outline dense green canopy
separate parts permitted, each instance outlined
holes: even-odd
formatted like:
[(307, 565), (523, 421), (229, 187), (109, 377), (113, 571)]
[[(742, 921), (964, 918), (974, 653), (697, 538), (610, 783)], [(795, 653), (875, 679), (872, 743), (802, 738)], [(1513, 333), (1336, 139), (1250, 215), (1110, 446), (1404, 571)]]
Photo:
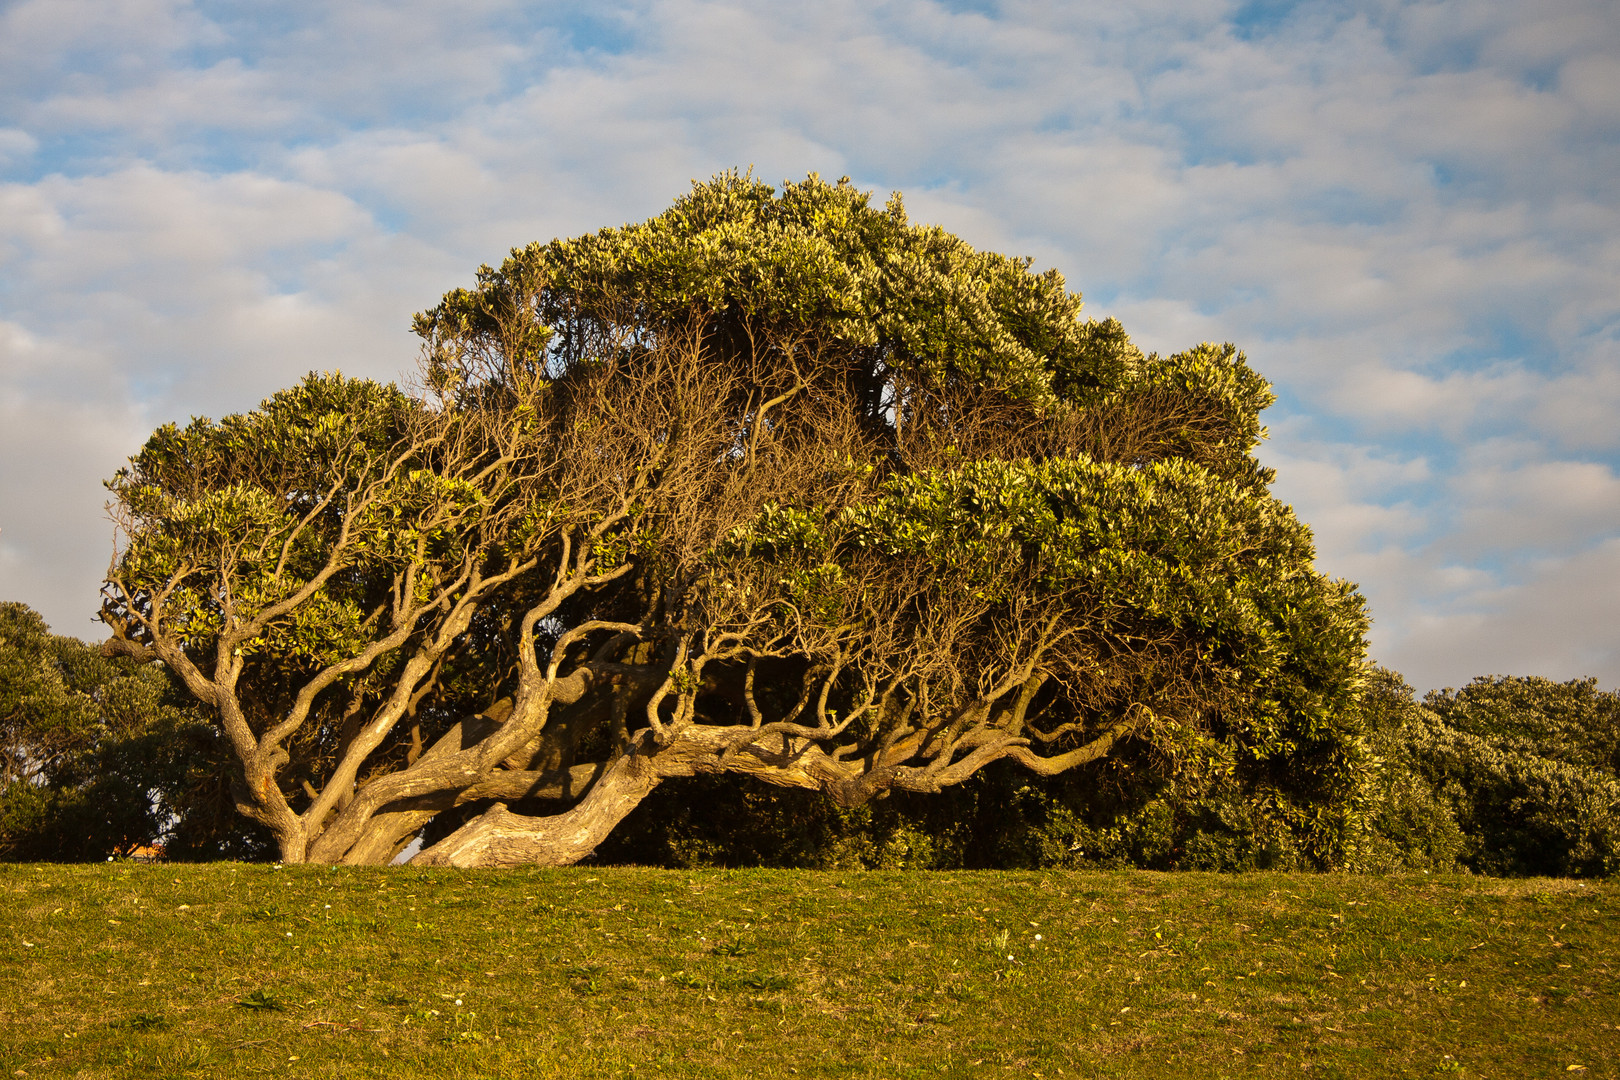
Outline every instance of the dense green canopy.
[(415, 321), (425, 345), (422, 392), (316, 374), (245, 415), (161, 429), (113, 482), (128, 542), (107, 586), (116, 651), (163, 660), (217, 717), (239, 760), (238, 808), (274, 832), (286, 860), (384, 861), (426, 828), (425, 863), (569, 862), (586, 854), (659, 782), (700, 773), (737, 773), (857, 804), (892, 790), (935, 792), (1002, 760), (1047, 776), (1093, 763), (1125, 746), (1148, 748), (1156, 769), (1194, 785), (1240, 774), (1318, 815), (1352, 787), (1365, 614), (1354, 588), (1316, 573), (1309, 530), (1266, 491), (1272, 475), (1252, 457), (1270, 390), (1233, 346), (1202, 345), (1171, 356), (1143, 355), (1115, 321), (1086, 321), (1062, 277), (908, 222), (898, 195), (880, 210), (847, 182), (768, 185), (726, 173), (645, 223), (520, 249)]
[(1419, 702), (1396, 674), (1378, 671), (1365, 701), (1374, 749), (1379, 759), (1369, 822), (1374, 832), (1368, 863), (1372, 867), (1411, 866), (1499, 875), (1610, 876), (1620, 870), (1620, 693), (1599, 691), (1595, 678), (1559, 682), (1537, 677), (1478, 677), (1465, 687), (1431, 692)]

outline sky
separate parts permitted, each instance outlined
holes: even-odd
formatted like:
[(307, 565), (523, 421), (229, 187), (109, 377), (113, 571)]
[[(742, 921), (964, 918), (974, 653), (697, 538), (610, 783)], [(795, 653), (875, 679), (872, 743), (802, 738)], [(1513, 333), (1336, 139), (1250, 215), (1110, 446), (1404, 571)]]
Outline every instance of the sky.
[(1370, 603), (1372, 656), (1423, 690), (1499, 673), (1620, 682), (1620, 24), (1609, 0), (1312, 3), (1145, 0), (1141, 2), (665, 2), (18, 0), (0, 3), (0, 598), (34, 605), (58, 632), (98, 640), (98, 585), (116, 545), (102, 484), (160, 423), (247, 410), (312, 369), (402, 379), (417, 363), (409, 317), (514, 247), (653, 216), (697, 180), (737, 166), (768, 180), (848, 176), (880, 201), (901, 190), (912, 218), (1062, 271), (1093, 317), (1117, 316), (1144, 349), (1172, 352), (1202, 341), (1235, 341), (1278, 391), (1261, 457), (1279, 473), (1273, 490), (1315, 528), (1320, 570), (1357, 582)]

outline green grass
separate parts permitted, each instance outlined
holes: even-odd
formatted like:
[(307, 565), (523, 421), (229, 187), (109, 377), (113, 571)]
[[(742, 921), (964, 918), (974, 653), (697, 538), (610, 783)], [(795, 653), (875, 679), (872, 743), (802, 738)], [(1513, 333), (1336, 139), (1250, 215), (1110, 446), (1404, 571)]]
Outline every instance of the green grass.
[(596, 1077), (959, 1077), (1484, 1076), (1620, 1076), (1620, 892), (1611, 884), (1462, 878), (1116, 873), (936, 873), (680, 872), (628, 869), (473, 872), (366, 869), (108, 865), (0, 867), (0, 1076)]

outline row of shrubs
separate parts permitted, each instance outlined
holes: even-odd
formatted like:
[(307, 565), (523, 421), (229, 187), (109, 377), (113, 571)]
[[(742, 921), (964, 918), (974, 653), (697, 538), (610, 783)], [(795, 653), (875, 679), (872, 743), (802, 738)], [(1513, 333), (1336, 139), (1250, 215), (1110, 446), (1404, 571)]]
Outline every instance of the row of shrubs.
[[(1392, 671), (1372, 670), (1363, 696), (1349, 784), (1328, 798), (1300, 799), (1301, 784), (1234, 771), (1220, 781), (1178, 782), (1144, 752), (1130, 748), (1091, 767), (1044, 781), (1013, 766), (992, 766), (958, 787), (934, 795), (895, 794), (855, 809), (841, 809), (817, 794), (761, 786), (731, 777), (697, 777), (658, 788), (594, 855), (598, 862), (677, 866), (775, 866), (817, 868), (1142, 868), (1169, 870), (1321, 869), (1466, 871), (1491, 875), (1610, 876), (1620, 869), (1620, 694), (1599, 690), (1596, 680), (1490, 677), (1419, 697)], [(267, 835), (232, 811), (230, 761), (218, 733), (158, 668), (100, 656), (91, 645), (50, 633), (38, 615), (21, 604), (0, 603), (0, 859), (102, 860), (160, 840), (169, 859), (270, 859), (275, 853)]]

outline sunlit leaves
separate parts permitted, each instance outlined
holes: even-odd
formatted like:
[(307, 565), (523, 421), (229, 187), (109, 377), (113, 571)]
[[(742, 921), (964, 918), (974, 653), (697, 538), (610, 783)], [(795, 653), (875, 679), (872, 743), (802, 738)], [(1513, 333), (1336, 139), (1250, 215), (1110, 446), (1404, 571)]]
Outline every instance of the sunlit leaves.
[[(725, 559), (770, 565), (777, 576), (753, 570), (749, 580), (774, 581), (801, 616), (822, 612), (827, 620), (847, 620), (858, 605), (848, 599), (876, 557), (894, 567), (914, 567), (903, 579), (932, 583), (914, 599), (910, 617), (925, 620), (928, 606), (950, 606), (965, 597), (980, 603), (978, 640), (995, 640), (1019, 604), (1054, 614), (1075, 646), (1069, 661), (1089, 666), (1066, 677), (1141, 680), (1113, 691), (1129, 701), (1136, 737), (1154, 745), (1167, 775), (1189, 793), (1231, 781), (1239, 770), (1290, 771), (1267, 779), (1272, 817), (1282, 821), (1308, 812), (1293, 796), (1350, 789), (1361, 763), (1354, 709), (1367, 621), (1361, 599), (1348, 583), (1329, 580), (1314, 570), (1310, 533), (1289, 508), (1247, 483), (1224, 478), (1183, 459), (1124, 466), (1081, 457), (1032, 462), (979, 461), (954, 469), (892, 477), (872, 500), (838, 510), (768, 506), (720, 550)], [(1300, 818), (1302, 831), (1334, 834), (1327, 824)], [(846, 598), (842, 604), (812, 602), (817, 595)], [(1170, 660), (1147, 660), (1166, 647)]]
[[(460, 702), (509, 692), (522, 723), (543, 723), (541, 669), (618, 700), (569, 703), (579, 718), (490, 758), (548, 768), (627, 745), (643, 722), (660, 738), (737, 713), (805, 716), (812, 738), (847, 738), (817, 782), (860, 800), (905, 777), (915, 791), (956, 783), (1001, 754), (1046, 772), (1090, 762), (1122, 738), (1152, 747), (1169, 772), (1217, 776), (1337, 753), (1363, 647), (1360, 597), (1313, 571), (1310, 532), (1264, 490), (1269, 475), (1251, 455), (1271, 390), (1234, 347), (1205, 345), (1168, 357), (1143, 355), (1115, 322), (1085, 322), (1061, 275), (909, 222), (898, 196), (881, 209), (846, 181), (766, 185), (732, 172), (697, 185), (666, 212), (641, 223), (519, 249), (415, 322), (426, 346), (423, 396), (336, 375), (313, 375), (246, 414), (161, 429), (113, 484), (128, 542), (109, 590), (108, 620), (137, 639), (166, 634), (235, 688), (254, 736), (290, 744), (252, 749), (259, 762), (298, 761), (302, 798), (366, 715), (391, 746), (363, 751), (381, 772), (421, 761), (427, 732), (388, 726), (453, 681)], [(272, 806), (295, 855), (309, 825)]]
[[(814, 176), (777, 190), (746, 175), (727, 173), (699, 185), (664, 213), (645, 222), (518, 249), (497, 269), (481, 269), (478, 289), (448, 293), (439, 307), (419, 318), (416, 331), (431, 342), (454, 343), (467, 350), (499, 349), (509, 355), (583, 348), (574, 328), (585, 315), (633, 308), (649, 330), (689, 319), (695, 310), (736, 323), (761, 337), (810, 331), (871, 352), (870, 361), (933, 378), (961, 378), (990, 383), (1025, 401), (1051, 402), (1053, 367), (1061, 364), (1072, 379), (1087, 366), (1087, 324), (1079, 318), (1080, 302), (1057, 272), (1032, 273), (1030, 260), (977, 251), (940, 227), (910, 225), (897, 198), (880, 210), (846, 180), (832, 185)], [(515, 331), (503, 314), (532, 309), (532, 331)]]
[(374, 623), (377, 597), (367, 598), (369, 575), (382, 568), (412, 567), (412, 600), (425, 601), (436, 581), (435, 560), (460, 556), (460, 535), (486, 495), (466, 477), (445, 475), (432, 467), (431, 444), (408, 453), (408, 432), (422, 407), (394, 387), (329, 374), (312, 376), (268, 399), (252, 413), (162, 427), (110, 484), (127, 519), (127, 546), (117, 568), (125, 588), (136, 596), (161, 597), (168, 631), (192, 650), (201, 649), (222, 629), (226, 611), (240, 623), (295, 594), (335, 559), (354, 568), (240, 646), (246, 654), (267, 653), (327, 665), (363, 647)]
[(1482, 677), (1462, 688), (1431, 692), (1419, 704), (1396, 674), (1380, 671), (1367, 704), (1380, 758), (1377, 782), (1372, 786), (1373, 820), (1372, 855), (1388, 863), (1448, 869), (1458, 866), (1488, 874), (1601, 876), (1620, 872), (1620, 762), (1615, 753), (1620, 695), (1598, 690), (1594, 680), (1554, 681), (1542, 678)]

